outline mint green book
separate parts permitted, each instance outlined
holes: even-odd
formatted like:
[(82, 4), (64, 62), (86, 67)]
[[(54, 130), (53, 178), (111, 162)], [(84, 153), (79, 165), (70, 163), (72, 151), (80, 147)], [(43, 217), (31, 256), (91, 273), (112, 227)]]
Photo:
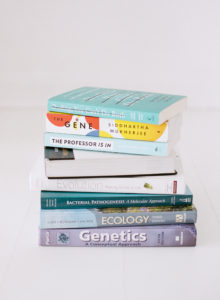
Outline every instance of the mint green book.
[(44, 136), (44, 145), (47, 147), (54, 147), (75, 149), (82, 150), (87, 150), (96, 151), (117, 153), (138, 154), (143, 155), (166, 156), (170, 153), (176, 143), (175, 140), (167, 143), (159, 142), (155, 142), (141, 141), (121, 139), (104, 138), (89, 136), (84, 136), (67, 134), (46, 132)]
[(161, 124), (178, 114), (182, 113), (186, 106), (186, 98), (185, 96), (146, 92), (125, 90), (90, 87), (82, 87), (57, 96), (53, 97), (48, 100), (48, 111), (55, 112), (66, 113), (112, 119), (121, 120), (140, 122), (152, 124)]

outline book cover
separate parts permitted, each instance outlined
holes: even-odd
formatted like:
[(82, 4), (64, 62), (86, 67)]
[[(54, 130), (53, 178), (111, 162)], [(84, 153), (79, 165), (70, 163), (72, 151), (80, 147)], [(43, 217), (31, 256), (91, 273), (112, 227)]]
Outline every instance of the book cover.
[(143, 226), (156, 225), (171, 224), (192, 223), (196, 223), (197, 212), (194, 206), (180, 207), (131, 207), (91, 209), (65, 209), (43, 210), (40, 211), (40, 228), (44, 229), (49, 228), (82, 228), (103, 227), (126, 226)]
[(173, 148), (176, 143), (176, 140), (166, 143), (158, 142), (138, 141), (122, 139), (103, 138), (97, 137), (74, 135), (55, 133), (50, 133), (46, 132), (44, 136), (44, 146), (49, 147), (68, 148), (82, 150), (100, 151), (105, 152), (110, 152), (130, 154), (148, 155), (161, 156), (165, 156), (169, 154)]
[(167, 120), (180, 113), (186, 108), (186, 97), (184, 96), (166, 94), (135, 91), (89, 87), (82, 87), (57, 96), (53, 97), (48, 100), (48, 111), (64, 113), (114, 119), (154, 124), (161, 124)]
[(157, 247), (171, 247), (192, 246), (196, 245), (197, 232), (194, 224), (182, 224), (180, 225), (165, 225), (143, 226), (121, 227), (117, 227), (73, 229), (40, 229), (40, 246), (63, 246), (86, 247)]
[(168, 138), (172, 137), (172, 135), (180, 135), (181, 116), (175, 117), (168, 121), (167, 121), (160, 125), (158, 125), (129, 121), (110, 119), (95, 117), (66, 114), (52, 112), (48, 112), (46, 118), (46, 132), (80, 135), (99, 137), (115, 138), (135, 140), (151, 141), (164, 142), (168, 142)]
[(193, 201), (193, 195), (187, 185), (185, 194), (134, 194), (112, 193), (69, 192), (41, 191), (41, 209), (73, 209), (92, 208), (133, 207), (142, 207), (147, 206), (147, 207), (176, 206), (188, 206), (192, 205)]

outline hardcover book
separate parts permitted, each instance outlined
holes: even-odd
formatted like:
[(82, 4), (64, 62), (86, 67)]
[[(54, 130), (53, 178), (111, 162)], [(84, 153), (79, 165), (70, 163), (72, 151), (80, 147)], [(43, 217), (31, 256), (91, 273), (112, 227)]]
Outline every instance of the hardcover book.
[(102, 152), (90, 151), (77, 150), (65, 148), (59, 148), (45, 147), (45, 165), (47, 177), (51, 178), (86, 177), (124, 176), (135, 175), (169, 174), (176, 174), (176, 164), (178, 159), (174, 152), (167, 156), (161, 157), (151, 156), (133, 155)]
[(46, 131), (48, 132), (91, 136), (98, 137), (117, 138), (135, 140), (151, 141), (164, 142), (168, 142), (168, 140), (172, 140), (174, 136), (179, 136), (180, 134), (181, 116), (179, 115), (167, 121), (160, 125), (158, 125), (129, 121), (110, 119), (95, 117), (66, 114), (52, 112), (48, 112), (46, 119)]
[(100, 193), (78, 192), (71, 192), (49, 191), (41, 191), (41, 209), (66, 209), (89, 208), (108, 208), (145, 207), (178, 206), (188, 206), (192, 205), (193, 201), (193, 195), (188, 186), (187, 185), (185, 194), (134, 194), (112, 193)]
[(46, 132), (44, 138), (44, 145), (47, 147), (70, 148), (70, 149), (85, 150), (97, 151), (106, 152), (112, 152), (130, 154), (150, 155), (159, 156), (165, 156), (170, 154), (178, 140), (178, 136), (173, 140), (166, 143), (158, 142), (139, 141), (122, 139), (102, 138), (98, 137), (75, 135), (56, 133), (52, 133)]
[(165, 225), (143, 226), (121, 227), (92, 228), (76, 229), (40, 229), (40, 245), (45, 246), (63, 246), (86, 247), (157, 247), (169, 247), (192, 246), (196, 245), (197, 232), (194, 224), (183, 224), (179, 225)]
[(128, 226), (143, 226), (168, 224), (195, 223), (197, 216), (197, 212), (194, 206), (187, 206), (185, 207), (133, 207), (113, 208), (91, 209), (63, 209), (45, 210), (41, 210), (40, 215), (40, 228), (80, 228), (103, 227)]
[(82, 87), (60, 95), (53, 97), (48, 100), (48, 111), (73, 114), (77, 115), (92, 116), (97, 117), (131, 121), (144, 123), (157, 124), (161, 124), (170, 119), (184, 110), (186, 106), (186, 97), (184, 96), (166, 94), (136, 91), (90, 87)]
[(136, 176), (122, 177), (124, 176), (116, 177), (80, 178), (49, 179), (46, 177), (44, 168), (43, 161), (37, 162), (30, 175), (30, 185), (31, 189), (35, 189), (54, 191), (67, 191), (90, 192), (117, 193), (139, 193), (144, 194), (148, 193), (153, 194), (185, 194), (185, 183), (181, 167), (180, 160), (177, 166), (177, 174), (173, 175), (162, 175)]

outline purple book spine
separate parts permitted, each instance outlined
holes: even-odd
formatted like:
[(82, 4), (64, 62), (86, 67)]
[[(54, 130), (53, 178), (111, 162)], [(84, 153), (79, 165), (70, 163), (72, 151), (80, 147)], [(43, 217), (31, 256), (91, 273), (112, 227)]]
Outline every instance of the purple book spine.
[(163, 246), (165, 247), (196, 246), (196, 229), (194, 224), (185, 224), (183, 225), (173, 225), (130, 227), (87, 228), (79, 229), (40, 229), (40, 245), (45, 246), (64, 246), (87, 247), (148, 247)]

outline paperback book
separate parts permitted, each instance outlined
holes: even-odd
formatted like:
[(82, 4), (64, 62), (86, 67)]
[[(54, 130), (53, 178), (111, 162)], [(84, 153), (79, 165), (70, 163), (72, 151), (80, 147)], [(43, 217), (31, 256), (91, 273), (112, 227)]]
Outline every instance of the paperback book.
[(41, 191), (41, 209), (47, 210), (59, 209), (57, 210), (64, 209), (101, 208), (144, 207), (150, 207), (173, 206), (188, 206), (192, 205), (193, 201), (193, 195), (188, 186), (187, 185), (185, 194), (141, 194), (105, 193), (73, 192), (45, 191)]
[(157, 125), (146, 123), (135, 122), (122, 120), (85, 116), (67, 114), (51, 112), (48, 112), (46, 119), (46, 132), (80, 135), (98, 137), (115, 138), (136, 140), (164, 142), (168, 142), (168, 140), (172, 140), (174, 136), (179, 136), (180, 134), (181, 116), (179, 115), (167, 121), (160, 125)]
[(165, 224), (196, 223), (197, 212), (194, 206), (189, 206), (183, 207), (133, 207), (113, 208), (91, 209), (63, 209), (45, 210), (41, 210), (40, 215), (40, 228), (80, 228), (103, 227), (128, 226), (144, 226)]
[(171, 247), (192, 246), (196, 246), (196, 240), (197, 232), (194, 224), (183, 224), (179, 225), (165, 225), (143, 226), (121, 227), (92, 228), (82, 229), (40, 229), (40, 245), (45, 246), (63, 246), (86, 247), (157, 247)]
[(131, 154), (150, 155), (159, 156), (165, 156), (170, 154), (178, 140), (178, 138), (171, 141), (165, 143), (159, 142), (137, 141), (133, 140), (119, 139), (106, 138), (86, 136), (76, 135), (57, 133), (52, 133), (46, 132), (44, 136), (44, 145), (47, 147), (70, 148), (70, 149), (85, 150), (95, 151), (110, 152), (122, 153)]
[(152, 156), (133, 155), (91, 151), (87, 151), (64, 148), (45, 147), (45, 164), (46, 174), (48, 178), (93, 177), (119, 176), (140, 175), (165, 174), (176, 174), (176, 166), (178, 158), (173, 151), (169, 156), (160, 157)]
[(82, 87), (51, 98), (48, 101), (48, 112), (57, 112), (71, 114), (97, 117), (131, 121), (152, 124), (161, 124), (184, 111), (186, 104), (186, 97), (184, 96), (166, 94), (146, 92), (102, 88), (92, 87)]
[(65, 191), (92, 192), (115, 193), (136, 193), (147, 194), (185, 194), (185, 183), (180, 161), (177, 166), (177, 174), (173, 175), (166, 175), (132, 176), (126, 177), (122, 176), (118, 177), (105, 177), (83, 178), (74, 178), (52, 179), (48, 179), (45, 174), (45, 169), (42, 161), (41, 160), (37, 162), (30, 175), (30, 186), (32, 190), (41, 189), (39, 190), (54, 191)]

